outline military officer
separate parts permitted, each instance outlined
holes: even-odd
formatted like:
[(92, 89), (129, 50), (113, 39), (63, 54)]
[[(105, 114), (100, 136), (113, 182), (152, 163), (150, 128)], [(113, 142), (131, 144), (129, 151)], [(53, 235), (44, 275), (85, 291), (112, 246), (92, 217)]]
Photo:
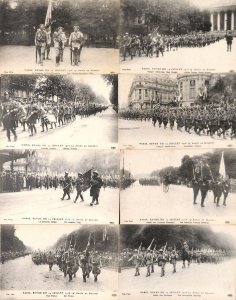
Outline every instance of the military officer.
[(50, 50), (52, 41), (51, 36), (51, 26), (47, 26), (46, 28), (45, 26), (46, 40), (46, 54), (45, 52), (46, 56), (46, 60), (50, 60), (49, 53), (50, 55)]
[(59, 66), (61, 60), (62, 62), (63, 60), (63, 54), (65, 46), (67, 39), (63, 30), (63, 27), (58, 27), (58, 30), (54, 32), (53, 37), (54, 45), (56, 56), (56, 65)]
[(161, 267), (161, 277), (165, 276), (165, 266), (168, 259), (168, 256), (167, 255), (162, 248), (159, 250), (159, 254), (157, 258), (158, 266)]
[(90, 195), (92, 198), (92, 203), (91, 201), (90, 206), (93, 206), (94, 202), (96, 202), (95, 205), (98, 205), (99, 203), (99, 198), (100, 190), (103, 184), (103, 182), (99, 175), (97, 171), (93, 171), (93, 175), (90, 183), (91, 185), (90, 191)]
[(70, 200), (70, 196), (71, 182), (69, 175), (68, 177), (68, 172), (65, 172), (65, 174), (63, 184), (63, 191), (64, 193), (61, 199), (61, 200), (65, 200), (64, 199), (67, 194), (68, 198), (67, 200)]
[(35, 37), (36, 55), (38, 54), (39, 60), (39, 64), (43, 65), (43, 60), (45, 56), (45, 52), (47, 40), (47, 36), (45, 30), (45, 25), (43, 24), (42, 23), (39, 27), (39, 28), (36, 33)]
[(81, 202), (85, 201), (84, 200), (82, 193), (83, 189), (84, 181), (83, 174), (79, 172), (78, 174), (78, 178), (76, 180), (75, 184), (77, 193), (76, 197), (74, 201), (75, 204), (76, 202), (79, 197), (81, 198)]
[(74, 26), (74, 30), (71, 34), (69, 40), (69, 44), (71, 48), (71, 51), (73, 55), (73, 61), (74, 65), (78, 65), (79, 61), (80, 63), (80, 58), (82, 49), (84, 42), (84, 37), (83, 33), (79, 30), (81, 28), (78, 26)]
[(148, 249), (146, 254), (145, 257), (146, 264), (147, 270), (146, 277), (151, 276), (150, 270), (152, 261), (152, 255), (150, 250)]
[(89, 261), (90, 257), (88, 256), (90, 256), (89, 252), (86, 247), (86, 250), (83, 251), (81, 255), (80, 253), (79, 259), (79, 263), (82, 270), (83, 280), (85, 282), (86, 282), (86, 278), (89, 277)]
[(193, 176), (192, 183), (193, 193), (194, 199), (193, 204), (197, 204), (197, 201), (196, 203), (197, 198), (200, 188), (201, 172), (200, 166), (198, 165), (197, 165), (193, 167)]

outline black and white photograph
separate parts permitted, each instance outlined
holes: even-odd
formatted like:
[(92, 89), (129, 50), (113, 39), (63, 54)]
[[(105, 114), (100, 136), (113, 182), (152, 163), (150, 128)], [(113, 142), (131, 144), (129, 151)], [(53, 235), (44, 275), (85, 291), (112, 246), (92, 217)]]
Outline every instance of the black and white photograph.
[(235, 219), (236, 199), (235, 195), (236, 189), (236, 149), (182, 149), (174, 150), (166, 149), (164, 150), (127, 150), (123, 152), (123, 159), (121, 169), (121, 186), (120, 201), (121, 223), (142, 223), (153, 222), (158, 223), (166, 221), (175, 223), (186, 222), (202, 221), (215, 223), (229, 221), (235, 223)]
[(236, 34), (236, 0), (128, 0), (121, 0), (120, 39), (120, 71), (126, 73), (136, 73), (140, 72), (145, 73), (181, 69), (186, 70), (222, 71), (223, 72), (236, 69), (236, 63), (234, 59), (236, 52), (234, 45), (234, 41)]
[(184, 299), (194, 298), (203, 299), (222, 299), (235, 298), (236, 258), (236, 234), (235, 227), (222, 225), (210, 226), (163, 225), (121, 225), (120, 229), (119, 270), (119, 285), (120, 299), (150, 299), (154, 297), (158, 298), (175, 299), (179, 298)]
[[(99, 296), (105, 299), (110, 299), (111, 294), (118, 294), (118, 230), (117, 226), (89, 225), (1, 225), (1, 287), (3, 299), (11, 299), (13, 294), (15, 299), (46, 299), (52, 296), (55, 291), (54, 297), (62, 299), (66, 297), (81, 298), (89, 298), (89, 292), (91, 293), (90, 297), (95, 296)], [(46, 292), (46, 294), (37, 294), (37, 291)]]
[(9, 0), (3, 0), (0, 5), (1, 16), (0, 29), (0, 67), (2, 71), (17, 71), (18, 73), (51, 72), (59, 72), (63, 73), (72, 72), (78, 73), (82, 72), (103, 74), (105, 73), (118, 72), (119, 66), (119, 51), (118, 47), (119, 21), (119, 0)]
[(9, 150), (5, 149), (0, 151), (1, 172), (0, 184), (1, 190), (1, 197), (0, 201), (1, 209), (1, 222), (12, 223), (64, 223), (103, 224), (112, 223), (117, 224), (119, 220), (119, 197), (120, 165), (119, 152), (115, 150), (68, 150), (64, 151), (58, 150)]
[(118, 139), (118, 75), (106, 75), (3, 75), (1, 78), (1, 105), (0, 128), (1, 126), (0, 138), (1, 144), (6, 147), (25, 148), (25, 144), (31, 147), (35, 145), (42, 145), (50, 147), (60, 145), (71, 145), (75, 148), (94, 147), (106, 148), (117, 147)]
[(140, 75), (123, 74), (119, 76), (119, 142), (122, 148), (137, 148), (152, 149), (165, 144), (172, 145), (185, 146), (189, 144), (198, 145), (217, 145), (230, 144), (235, 142), (236, 132), (235, 114), (236, 110), (236, 75), (234, 71), (225, 73), (188, 73), (149, 75), (144, 74)]

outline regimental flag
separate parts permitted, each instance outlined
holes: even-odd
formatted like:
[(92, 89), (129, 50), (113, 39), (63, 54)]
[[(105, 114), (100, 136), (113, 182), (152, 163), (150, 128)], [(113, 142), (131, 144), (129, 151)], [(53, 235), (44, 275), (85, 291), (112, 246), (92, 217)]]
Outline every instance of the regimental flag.
[(87, 246), (86, 248), (88, 248), (90, 246), (91, 240), (91, 232), (89, 235)]
[(142, 243), (141, 241), (139, 248), (138, 247), (138, 252), (139, 254), (142, 248)]
[(90, 169), (90, 170), (83, 174), (84, 183), (83, 184), (83, 191), (85, 191), (90, 187), (90, 183), (92, 175), (92, 169)]
[(51, 25), (52, 17), (52, 0), (49, 0), (47, 11), (45, 21), (45, 25), (46, 27)]
[(224, 152), (222, 152), (220, 164), (219, 169), (219, 173), (222, 177), (224, 180), (226, 177), (226, 172), (225, 165), (224, 156)]

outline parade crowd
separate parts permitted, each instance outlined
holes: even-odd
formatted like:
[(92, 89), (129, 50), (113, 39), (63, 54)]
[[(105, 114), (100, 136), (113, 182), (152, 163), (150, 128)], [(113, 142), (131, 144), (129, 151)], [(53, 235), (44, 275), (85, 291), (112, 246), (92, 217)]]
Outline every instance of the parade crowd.
[[(226, 42), (232, 45), (233, 36), (229, 31), (226, 36), (218, 33), (193, 33), (178, 35), (168, 35), (160, 34), (156, 29), (151, 33), (144, 35), (140, 34), (140, 35), (126, 33), (121, 39), (120, 47), (123, 60), (126, 60), (126, 57), (130, 57), (132, 59), (135, 57), (140, 57), (143, 55), (147, 57), (153, 57), (154, 55), (159, 58), (159, 54), (163, 56), (165, 52), (176, 51), (181, 48), (199, 48), (208, 46), (214, 43), (218, 42), (222, 39), (226, 38)], [(231, 52), (231, 46), (230, 49)]]
[[(5, 170), (0, 173), (0, 192), (18, 192), (26, 190), (30, 191), (34, 189), (53, 189), (55, 190), (59, 188), (63, 188), (64, 184), (64, 176), (57, 176), (33, 174), (26, 174), (22, 172), (18, 171), (13, 171)], [(106, 187), (113, 188), (119, 188), (119, 176), (107, 175), (102, 175), (102, 185), (105, 189)], [(78, 179), (74, 176), (70, 176), (70, 190), (72, 193), (78, 184)]]
[(236, 103), (229, 104), (222, 101), (218, 104), (196, 105), (189, 107), (177, 107), (161, 106), (151, 111), (133, 110), (126, 110), (119, 113), (120, 118), (144, 122), (150, 122), (150, 120), (155, 128), (157, 123), (159, 128), (163, 127), (164, 129), (168, 128), (172, 130), (176, 129), (180, 131), (183, 129), (189, 134), (194, 133), (199, 135), (204, 134), (212, 137), (215, 135), (225, 138), (227, 134), (231, 138), (236, 138)]
[(5, 261), (12, 260), (17, 258), (24, 257), (30, 254), (29, 252), (24, 250), (20, 251), (14, 251), (10, 250), (8, 251), (1, 251), (1, 263), (3, 264)]
[(21, 126), (23, 131), (29, 130), (31, 136), (38, 134), (37, 133), (38, 127), (41, 127), (41, 132), (45, 132), (51, 129), (54, 129), (58, 127), (63, 127), (76, 120), (76, 117), (85, 118), (107, 110), (108, 106), (92, 104), (84, 105), (80, 105), (72, 101), (63, 101), (59, 103), (48, 101), (43, 102), (38, 99), (30, 99), (29, 104), (23, 99), (10, 100), (7, 104), (0, 106), (0, 124), (6, 132), (7, 138), (10, 143), (12, 134), (15, 142), (17, 139), (16, 129)]

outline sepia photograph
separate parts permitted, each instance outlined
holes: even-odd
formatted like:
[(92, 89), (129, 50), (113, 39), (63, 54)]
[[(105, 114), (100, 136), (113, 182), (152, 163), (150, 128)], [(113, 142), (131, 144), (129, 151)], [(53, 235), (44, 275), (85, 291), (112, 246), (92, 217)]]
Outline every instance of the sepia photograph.
[[(64, 292), (76, 292), (71, 294), (74, 298), (83, 297), (83, 293), (91, 292), (91, 295), (101, 296), (105, 299), (110, 299), (111, 294), (117, 294), (118, 290), (118, 229), (116, 226), (90, 225), (1, 225), (1, 287), (3, 299), (12, 299), (13, 294), (15, 299), (47, 299), (51, 294), (41, 296), (37, 295), (37, 291), (41, 291), (46, 292), (55, 291), (54, 297), (62, 299), (65, 297)], [(77, 291), (79, 296), (75, 296)]]
[(72, 145), (76, 148), (91, 147), (97, 147), (104, 148), (117, 147), (118, 139), (118, 119), (117, 115), (118, 107), (118, 75), (10, 75), (3, 75), (1, 78), (1, 102), (0, 125), (1, 129), (0, 136), (1, 145), (20, 147), (23, 143), (23, 149), (25, 144), (32, 146), (34, 144), (50, 146), (55, 145)]
[(236, 133), (235, 113), (236, 111), (236, 75), (234, 71), (226, 73), (182, 73), (165, 75), (161, 74), (157, 75), (132, 75), (123, 74), (119, 76), (119, 141), (121, 146), (125, 148), (155, 148), (163, 143), (175, 145), (199, 144), (220, 145), (225, 143), (230, 144), (235, 141)]
[(3, 0), (0, 5), (1, 14), (0, 29), (0, 67), (2, 71), (18, 71), (18, 73), (31, 73), (35, 71), (57, 72), (59, 70), (63, 73), (70, 71), (76, 72), (109, 73), (118, 71), (119, 51), (118, 47), (119, 13), (119, 0), (113, 0), (16, 0)]
[(124, 150), (121, 167), (121, 184), (120, 203), (121, 223), (140, 223), (170, 221), (178, 223), (186, 221), (191, 222), (204, 220), (214, 222), (223, 222), (227, 221), (235, 223), (235, 219), (236, 199), (235, 195), (236, 189), (236, 149), (181, 149), (171, 150), (168, 149), (164, 150)]
[(119, 199), (120, 165), (119, 152), (114, 150), (68, 150), (64, 151), (52, 150), (6, 150), (0, 150), (1, 175), (0, 179), (1, 197), (0, 201), (1, 209), (1, 222), (12, 223), (12, 222), (29, 223), (62, 223), (66, 222), (79, 223), (91, 223), (102, 224), (113, 223), (117, 224), (119, 219)]
[(182, 299), (196, 298), (205, 299), (222, 299), (235, 298), (236, 258), (236, 234), (235, 227), (222, 225), (212, 226), (161, 225), (120, 225), (119, 273), (119, 285), (120, 299), (150, 299), (154, 297), (160, 298), (173, 299), (181, 298)]
[(121, 0), (120, 39), (120, 72), (136, 73), (140, 72), (144, 73), (160, 71), (164, 71), (169, 69), (176, 70), (180, 69), (187, 70), (198, 70), (227, 71), (236, 69), (236, 63), (234, 59), (236, 52), (233, 41), (236, 35), (236, 4), (235, 0), (126, 0)]

